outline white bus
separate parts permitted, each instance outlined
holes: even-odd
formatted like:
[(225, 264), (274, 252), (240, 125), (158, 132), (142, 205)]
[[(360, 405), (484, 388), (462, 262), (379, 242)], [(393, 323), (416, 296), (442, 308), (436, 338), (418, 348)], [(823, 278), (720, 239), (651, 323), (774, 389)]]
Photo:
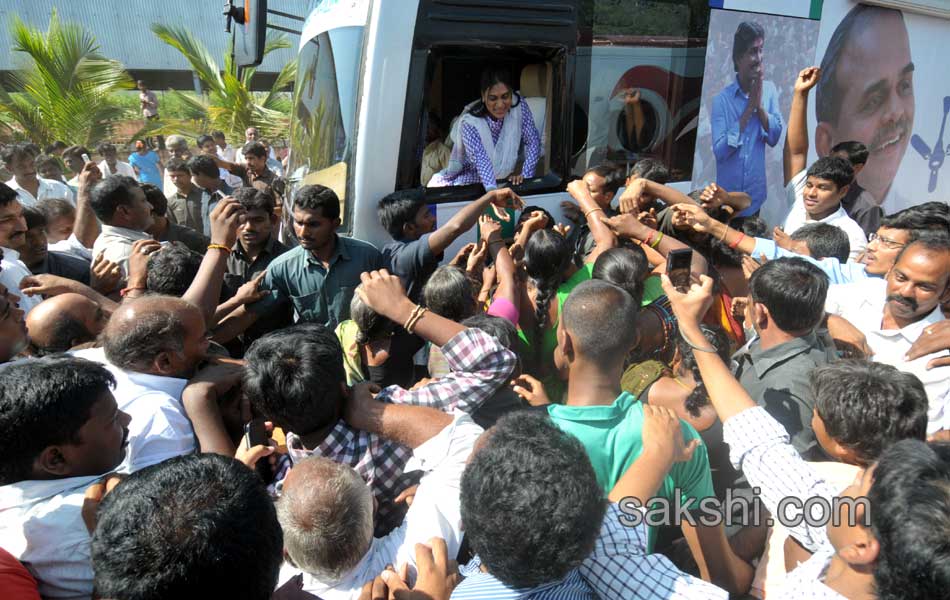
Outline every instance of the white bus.
[[(643, 156), (659, 157), (670, 167), (674, 180), (687, 181), (691, 174), (710, 8), (705, 0), (313, 0), (300, 40), (291, 129), (290, 196), (302, 185), (318, 183), (335, 189), (342, 202), (342, 232), (380, 245), (389, 239), (375, 215), (378, 200), (395, 190), (419, 186), (423, 149), (436, 133), (430, 123), (442, 122), (441, 137), (465, 105), (478, 97), (479, 73), (489, 64), (509, 68), (531, 106), (545, 147), (535, 176), (515, 188), (527, 204), (542, 206), (558, 216), (568, 178), (606, 161), (627, 167)], [(638, 148), (624, 147), (622, 91), (630, 86), (641, 90), (647, 124)], [(427, 189), (427, 196), (441, 224), (459, 207), (484, 192), (480, 185)], [(475, 239), (473, 232), (456, 242), (458, 246)]]

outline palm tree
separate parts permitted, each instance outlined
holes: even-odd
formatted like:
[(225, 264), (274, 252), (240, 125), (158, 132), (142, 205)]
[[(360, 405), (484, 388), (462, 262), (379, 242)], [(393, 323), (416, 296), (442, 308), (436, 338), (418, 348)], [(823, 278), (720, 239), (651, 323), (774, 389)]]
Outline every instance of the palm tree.
[(29, 64), (9, 77), (12, 91), (0, 87), (0, 121), (13, 128), (22, 136), (42, 145), (59, 139), (72, 144), (88, 145), (109, 137), (114, 123), (123, 116), (123, 109), (112, 102), (111, 97), (115, 91), (134, 88), (134, 83), (119, 62), (108, 59), (99, 54), (99, 47), (94, 36), (79, 24), (61, 22), (54, 8), (46, 33), (24, 23), (14, 14), (11, 24), (12, 50), (25, 53), (29, 58)]
[[(246, 68), (239, 74), (230, 52), (225, 54), (223, 71), (203, 44), (185, 28), (155, 23), (150, 27), (157, 37), (180, 52), (189, 63), (208, 93), (198, 98), (172, 89), (167, 93), (180, 100), (185, 114), (182, 120), (162, 124), (161, 133), (205, 133), (213, 129), (222, 131), (235, 139), (243, 139), (246, 128), (256, 126), (265, 138), (283, 137), (288, 130), (291, 105), (288, 96), (282, 92), (295, 80), (297, 63), (293, 60), (284, 65), (269, 92), (251, 92), (250, 83), (256, 69)], [(265, 45), (264, 56), (275, 50), (292, 47), (286, 36), (269, 34)]]

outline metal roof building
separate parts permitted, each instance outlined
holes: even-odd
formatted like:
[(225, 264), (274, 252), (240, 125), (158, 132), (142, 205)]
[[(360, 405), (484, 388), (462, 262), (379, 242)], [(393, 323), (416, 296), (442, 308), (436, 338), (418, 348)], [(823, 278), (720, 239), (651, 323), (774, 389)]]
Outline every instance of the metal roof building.
[[(55, 8), (61, 20), (78, 22), (95, 35), (102, 55), (122, 62), (133, 77), (144, 80), (154, 89), (194, 89), (194, 83), (189, 64), (178, 51), (160, 41), (150, 30), (150, 25), (155, 22), (186, 27), (203, 42), (218, 64), (222, 67), (226, 49), (230, 48), (230, 35), (224, 32), (223, 0), (1, 0), (0, 5), (0, 48), (11, 49), (10, 27), (11, 17), (15, 15), (25, 22), (43, 31), (47, 28), (51, 12)], [(299, 37), (286, 33), (293, 48), (272, 52), (259, 67), (254, 80), (254, 88), (267, 89), (284, 63), (294, 58)], [(306, 17), (309, 2), (305, 0), (268, 0), (268, 8)], [(8, 51), (0, 52), (0, 73), (16, 69), (22, 59), (19, 53)], [(303, 23), (270, 14), (267, 22), (299, 31)]]

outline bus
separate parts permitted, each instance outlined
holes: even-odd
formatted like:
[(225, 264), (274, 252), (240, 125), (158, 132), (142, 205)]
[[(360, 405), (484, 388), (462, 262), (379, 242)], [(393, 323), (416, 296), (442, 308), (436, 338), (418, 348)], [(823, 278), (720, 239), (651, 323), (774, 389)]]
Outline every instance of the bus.
[[(291, 121), (288, 207), (295, 190), (312, 183), (331, 187), (341, 199), (341, 233), (379, 244), (389, 241), (375, 214), (378, 201), (392, 191), (424, 185), (420, 171), (430, 143), (446, 138), (451, 120), (479, 95), (478, 82), (482, 69), (489, 65), (510, 69), (542, 135), (543, 153), (535, 176), (514, 189), (528, 205), (541, 206), (559, 218), (567, 181), (606, 161), (627, 169), (644, 156), (657, 157), (669, 166), (674, 180), (688, 181), (692, 170), (709, 18), (708, 1), (690, 0), (313, 0), (301, 32)], [(478, 185), (425, 189), (439, 223), (445, 222), (456, 210), (485, 191)], [(647, 122), (637, 147), (630, 147), (623, 132), (623, 95), (627, 88), (639, 89)], [(475, 232), (468, 232), (445, 255), (474, 240)]]

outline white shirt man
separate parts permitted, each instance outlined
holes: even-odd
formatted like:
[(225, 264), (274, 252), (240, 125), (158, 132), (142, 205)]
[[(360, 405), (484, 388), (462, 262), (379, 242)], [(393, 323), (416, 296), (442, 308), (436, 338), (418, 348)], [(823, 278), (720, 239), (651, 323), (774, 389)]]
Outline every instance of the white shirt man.
[(6, 184), (17, 192), (20, 203), (25, 207), (33, 207), (38, 206), (39, 202), (48, 198), (57, 199), (64, 199), (75, 205), (75, 200), (72, 190), (65, 184), (61, 182), (37, 177), (39, 184), (38, 190), (35, 196), (27, 190), (19, 186), (14, 177)]
[(95, 242), (92, 251), (93, 258), (103, 254), (105, 259), (120, 265), (122, 269), (124, 278), (128, 276), (128, 263), (132, 250), (132, 245), (136, 241), (150, 238), (149, 234), (142, 231), (102, 224), (100, 233)]
[(20, 287), (21, 279), (33, 275), (20, 259), (17, 251), (4, 247), (0, 247), (3, 253), (3, 257), (0, 261), (0, 282), (13, 294), (19, 296), (18, 306), (26, 315), (43, 300), (40, 296), (28, 296), (21, 291)]
[(866, 336), (868, 345), (874, 353), (872, 360), (891, 365), (900, 370), (915, 375), (924, 385), (929, 400), (928, 421), (928, 436), (942, 429), (950, 429), (950, 367), (939, 367), (928, 370), (927, 363), (932, 359), (950, 354), (947, 350), (931, 354), (909, 361), (905, 357), (913, 343), (931, 326), (945, 319), (939, 305), (925, 317), (900, 329), (885, 330), (881, 328), (887, 294), (887, 279), (872, 278), (849, 284), (829, 286), (826, 302), (826, 311), (846, 319)]
[(98, 165), (103, 177), (107, 177), (111, 175), (124, 175), (129, 177), (136, 178), (135, 172), (133, 168), (129, 163), (117, 160), (115, 170), (110, 169), (106, 160), (102, 160)]
[[(422, 478), (414, 499), (401, 526), (383, 538), (373, 538), (369, 549), (359, 563), (339, 581), (331, 584), (325, 583), (308, 573), (303, 573), (303, 590), (327, 600), (358, 599), (362, 585), (375, 577), (388, 565), (410, 564), (415, 567), (415, 543), (426, 543), (432, 536), (445, 539), (449, 556), (456, 556), (461, 541), (460, 486), (463, 470), (476, 441), (483, 431), (467, 414), (456, 411), (452, 422), (438, 434), (414, 450), (405, 471), (421, 470), (426, 473)], [(298, 569), (286, 563), (281, 571), (278, 587), (301, 572)]]
[(97, 362), (105, 366), (117, 380), (113, 393), (119, 408), (131, 417), (126, 458), (116, 470), (123, 473), (131, 473), (174, 457), (196, 452), (195, 434), (181, 401), (181, 395), (189, 380), (184, 379), (125, 371), (109, 363), (102, 348), (92, 348), (71, 352), (76, 356)]
[(102, 477), (98, 475), (49, 480), (26, 480), (0, 487), (0, 545), (28, 567), (37, 580), (39, 592), (43, 598), (91, 598), (93, 591), (93, 571), (91, 561), (91, 538), (81, 515), (86, 488)]
[(842, 205), (835, 212), (826, 217), (816, 220), (812, 219), (806, 212), (803, 201), (797, 201), (792, 207), (783, 225), (784, 231), (790, 235), (805, 225), (819, 222), (835, 226), (843, 230), (848, 237), (850, 244), (849, 260), (854, 260), (864, 251), (867, 245), (867, 238), (863, 230), (858, 223), (849, 216)]

